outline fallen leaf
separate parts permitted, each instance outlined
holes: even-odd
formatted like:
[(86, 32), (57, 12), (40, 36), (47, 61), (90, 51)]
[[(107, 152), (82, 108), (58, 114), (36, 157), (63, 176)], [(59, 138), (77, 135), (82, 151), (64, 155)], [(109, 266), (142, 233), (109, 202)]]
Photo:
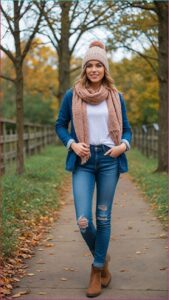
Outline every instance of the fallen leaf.
[(48, 241), (53, 240), (53, 237), (49, 237), (45, 240)]
[(2, 294), (5, 295), (10, 295), (11, 293), (12, 292), (8, 289), (2, 288), (1, 291)]
[(45, 243), (45, 247), (53, 247), (55, 245), (51, 243), (47, 243), (46, 245)]
[(67, 281), (67, 278), (62, 277), (61, 279), (60, 277), (60, 280), (65, 281)]
[(82, 256), (88, 257), (92, 255), (90, 253), (86, 253)]
[(18, 282), (20, 281), (20, 279), (16, 277), (15, 278), (14, 276), (13, 281)]
[(21, 291), (16, 294), (12, 295), (12, 298), (17, 298), (23, 295), (29, 294), (30, 292), (30, 290), (23, 290), (25, 291)]
[(160, 238), (166, 239), (167, 237), (168, 236), (164, 233), (162, 233), (161, 235), (160, 233)]
[(7, 284), (6, 286), (8, 289), (12, 289), (13, 288), (11, 284)]

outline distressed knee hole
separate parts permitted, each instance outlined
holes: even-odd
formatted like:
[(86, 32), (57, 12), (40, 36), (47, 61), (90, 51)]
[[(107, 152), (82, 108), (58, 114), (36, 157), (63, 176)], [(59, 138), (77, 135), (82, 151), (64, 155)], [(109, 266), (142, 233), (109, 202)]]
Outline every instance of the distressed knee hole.
[(107, 211), (107, 206), (105, 205), (98, 205), (98, 209), (102, 211)]
[(82, 216), (80, 217), (79, 218), (77, 224), (79, 225), (80, 229), (86, 229), (88, 226), (88, 219)]
[(107, 216), (99, 216), (98, 215), (97, 220), (103, 221), (107, 221)]

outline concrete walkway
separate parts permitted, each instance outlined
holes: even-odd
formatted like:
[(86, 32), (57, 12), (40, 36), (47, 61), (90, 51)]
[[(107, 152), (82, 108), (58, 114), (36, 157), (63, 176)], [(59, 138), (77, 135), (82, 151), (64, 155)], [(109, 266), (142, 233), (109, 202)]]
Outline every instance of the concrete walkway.
[[(112, 281), (109, 287), (103, 290), (98, 299), (120, 300), (138, 300), (149, 299), (153, 300), (168, 299), (167, 294), (167, 245), (166, 232), (163, 231), (161, 226), (141, 192), (132, 181), (128, 174), (123, 174), (120, 178), (116, 192), (113, 209), (112, 220), (112, 233), (109, 251), (111, 258), (110, 268), (112, 273)], [(85, 294), (88, 283), (92, 258), (87, 247), (83, 241), (75, 221), (75, 215), (71, 193), (67, 200), (67, 204), (61, 211), (61, 216), (52, 229), (37, 248), (36, 254), (28, 263), (27, 273), (33, 273), (33, 276), (25, 276), (14, 290), (14, 294), (24, 290), (29, 289), (30, 293), (19, 298), (24, 300), (45, 299), (88, 299)], [(45, 248), (46, 240), (54, 246)]]

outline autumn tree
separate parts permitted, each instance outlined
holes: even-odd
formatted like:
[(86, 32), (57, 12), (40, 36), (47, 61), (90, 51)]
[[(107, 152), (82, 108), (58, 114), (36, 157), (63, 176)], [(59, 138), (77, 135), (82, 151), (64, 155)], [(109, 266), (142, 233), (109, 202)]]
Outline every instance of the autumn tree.
[[(168, 122), (168, 109), (167, 92), (168, 88), (167, 84), (168, 76), (168, 57), (167, 53), (168, 45), (168, 1), (136, 1), (128, 0), (130, 1), (123, 0), (125, 1), (115, 1), (121, 13), (118, 26), (113, 26), (108, 28), (112, 30), (112, 38), (109, 38), (109, 49), (126, 48), (127, 50), (136, 52), (139, 56), (143, 57), (147, 63), (151, 66), (152, 71), (156, 74), (159, 84), (159, 99), (160, 97), (158, 120), (160, 130), (158, 142), (158, 166), (156, 171), (168, 171), (168, 144), (167, 140)], [(148, 45), (152, 47), (153, 51), (150, 55), (144, 55)], [(113, 40), (115, 44), (111, 44)], [(137, 43), (137, 46), (133, 46)]]
[[(57, 53), (58, 57), (58, 72), (59, 76), (58, 78), (59, 82), (58, 91), (58, 99), (60, 103), (64, 93), (70, 86), (70, 74), (75, 70), (72, 69), (70, 64), (72, 56), (79, 41), (84, 33), (91, 31), (93, 29), (107, 24), (107, 20), (111, 20), (111, 24), (113, 21), (113, 16), (115, 12), (114, 8), (115, 6), (114, 1), (110, 1), (106, 2), (101, 0), (93, 1), (94, 0), (82, 1), (66, 1), (58, 0), (56, 1), (50, 1), (46, 7), (43, 13), (49, 29), (50, 30), (46, 29), (46, 25), (40, 32), (47, 36), (50, 41), (55, 49)], [(36, 4), (40, 11), (42, 11), (41, 4)]]
[[(31, 1), (27, 2), (23, 0), (16, 0), (11, 3), (4, 3), (7, 1), (3, 1), (0, 5), (0, 9), (2, 13), (2, 21), (4, 32), (5, 37), (9, 32), (13, 39), (14, 51), (9, 48), (9, 45), (1, 44), (0, 48), (8, 57), (12, 63), (14, 67), (15, 73), (15, 77), (9, 77), (2, 73), (0, 75), (2, 79), (8, 80), (14, 83), (15, 87), (16, 111), (16, 117), (17, 143), (17, 173), (22, 174), (24, 170), (24, 156), (23, 152), (24, 146), (24, 140), (23, 136), (24, 132), (23, 105), (23, 90), (24, 84), (23, 67), (23, 63), (26, 56), (29, 51), (32, 42), (35, 36), (38, 31), (42, 18), (45, 5), (45, 1), (40, 1), (41, 5), (41, 12), (35, 16), (35, 12), (36, 8), (34, 4), (35, 1)], [(24, 40), (25, 43), (23, 49), (20, 42)]]
[[(123, 93), (125, 98), (128, 114), (129, 119), (132, 126), (140, 126), (143, 124), (150, 124), (158, 122), (159, 99), (158, 92), (158, 80), (155, 73), (152, 70), (150, 65), (145, 62), (144, 58), (139, 56), (134, 52), (130, 59), (124, 58), (118, 62), (110, 61), (110, 71), (117, 87), (119, 91)], [(147, 49), (143, 54), (150, 56), (153, 54), (153, 49)]]

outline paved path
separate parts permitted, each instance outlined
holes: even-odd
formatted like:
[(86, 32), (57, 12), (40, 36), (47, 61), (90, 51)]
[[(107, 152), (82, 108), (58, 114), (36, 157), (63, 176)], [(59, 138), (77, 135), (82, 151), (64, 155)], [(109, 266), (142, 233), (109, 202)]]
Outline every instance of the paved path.
[[(111, 262), (110, 266), (112, 274), (112, 281), (109, 287), (103, 290), (98, 299), (120, 300), (141, 300), (145, 299), (158, 300), (163, 299), (167, 300), (167, 239), (163, 237), (167, 234), (163, 231), (160, 223), (153, 213), (141, 192), (132, 181), (128, 174), (123, 174), (120, 178), (116, 192), (113, 209), (112, 222), (112, 233), (109, 251), (111, 255)], [(24, 300), (45, 299), (86, 299), (85, 294), (88, 283), (90, 271), (90, 267), (92, 260), (87, 247), (82, 239), (75, 221), (75, 215), (72, 198), (71, 194), (67, 200), (67, 205), (61, 210), (61, 216), (52, 229), (37, 248), (36, 255), (28, 262), (29, 266), (27, 272), (36, 274), (33, 277), (25, 276), (21, 281), (18, 288), (15, 288), (14, 293), (30, 288), (30, 294), (18, 298)], [(54, 243), (53, 247), (44, 247), (47, 238), (49, 243)]]

